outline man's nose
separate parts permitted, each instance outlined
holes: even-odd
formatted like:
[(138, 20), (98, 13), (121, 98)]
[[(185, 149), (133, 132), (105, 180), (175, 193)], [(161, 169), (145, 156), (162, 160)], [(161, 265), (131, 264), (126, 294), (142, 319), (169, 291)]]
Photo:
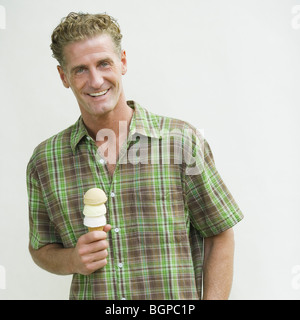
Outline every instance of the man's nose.
[(96, 70), (98, 69), (94, 69), (90, 71), (89, 85), (94, 88), (97, 89), (99, 89), (102, 85), (104, 82), (103, 76), (101, 72), (102, 71)]

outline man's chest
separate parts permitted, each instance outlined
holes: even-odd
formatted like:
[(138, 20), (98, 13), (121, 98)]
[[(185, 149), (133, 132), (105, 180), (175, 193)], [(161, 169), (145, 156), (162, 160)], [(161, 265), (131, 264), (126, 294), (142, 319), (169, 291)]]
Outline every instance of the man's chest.
[[(51, 220), (55, 225), (60, 234), (64, 234), (68, 243), (71, 229), (73, 234), (73, 243), (79, 236), (86, 232), (83, 222), (83, 195), (89, 188), (98, 187), (104, 190), (108, 197), (107, 206), (108, 211), (107, 215), (108, 221), (112, 226), (125, 227), (130, 229), (155, 230), (158, 225), (173, 229), (186, 224), (185, 208), (180, 166), (174, 164), (152, 163), (131, 163), (129, 158), (122, 158), (115, 164), (106, 163), (99, 155), (90, 153), (86, 151), (78, 152), (72, 160), (56, 159), (60, 166), (54, 163), (56, 184), (51, 180), (51, 176), (45, 177), (43, 189), (48, 200), (49, 215)], [(54, 171), (48, 167), (48, 172)]]

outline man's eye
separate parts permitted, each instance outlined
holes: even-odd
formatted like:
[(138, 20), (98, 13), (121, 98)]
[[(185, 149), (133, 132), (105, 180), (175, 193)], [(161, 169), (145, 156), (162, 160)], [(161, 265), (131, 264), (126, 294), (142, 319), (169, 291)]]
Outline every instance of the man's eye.
[(81, 67), (75, 70), (77, 71), (74, 73), (79, 74), (80, 74), (84, 72), (85, 70), (85, 68)]
[(105, 62), (101, 62), (101, 67), (105, 67), (109, 66), (109, 63), (104, 61)]

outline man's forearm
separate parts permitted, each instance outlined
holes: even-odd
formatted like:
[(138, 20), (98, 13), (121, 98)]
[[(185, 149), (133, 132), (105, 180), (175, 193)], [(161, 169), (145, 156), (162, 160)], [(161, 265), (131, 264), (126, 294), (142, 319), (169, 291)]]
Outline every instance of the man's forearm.
[(109, 245), (107, 239), (106, 241), (107, 234), (111, 229), (111, 225), (106, 225), (103, 231), (99, 231), (89, 232), (80, 236), (75, 247), (73, 248), (65, 248), (59, 244), (48, 244), (35, 251), (29, 244), (29, 250), (35, 263), (42, 268), (52, 273), (60, 275), (67, 275), (77, 273), (85, 275), (88, 275), (99, 269), (103, 268), (107, 263), (108, 247)]
[(49, 244), (37, 250), (33, 249), (29, 244), (29, 250), (34, 261), (38, 266), (52, 273), (60, 275), (68, 275), (74, 273), (72, 261), (72, 253), (75, 248), (63, 248), (63, 246), (59, 244)]
[(230, 229), (216, 236), (204, 239), (204, 261), (203, 300), (228, 300), (232, 284), (233, 274), (234, 241), (233, 229)]

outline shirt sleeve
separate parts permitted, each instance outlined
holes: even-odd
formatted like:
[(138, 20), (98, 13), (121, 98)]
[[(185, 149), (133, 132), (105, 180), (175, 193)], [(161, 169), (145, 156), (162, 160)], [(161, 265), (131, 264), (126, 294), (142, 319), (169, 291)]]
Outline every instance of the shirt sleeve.
[(48, 244), (55, 243), (62, 243), (61, 239), (57, 232), (56, 232), (54, 224), (50, 221), (47, 209), (44, 202), (41, 188), (36, 170), (33, 163), (30, 161), (27, 167), (27, 189), (28, 197), (29, 219), (29, 233), (30, 243), (33, 249), (38, 249)]
[(209, 145), (206, 140), (197, 133), (192, 144), (192, 158), (195, 161), (187, 165), (185, 169), (185, 192), (186, 202), (190, 215), (191, 222), (194, 228), (198, 230), (202, 237), (209, 237), (220, 233), (230, 228), (243, 219), (243, 215), (234, 199), (216, 169), (212, 153)]

